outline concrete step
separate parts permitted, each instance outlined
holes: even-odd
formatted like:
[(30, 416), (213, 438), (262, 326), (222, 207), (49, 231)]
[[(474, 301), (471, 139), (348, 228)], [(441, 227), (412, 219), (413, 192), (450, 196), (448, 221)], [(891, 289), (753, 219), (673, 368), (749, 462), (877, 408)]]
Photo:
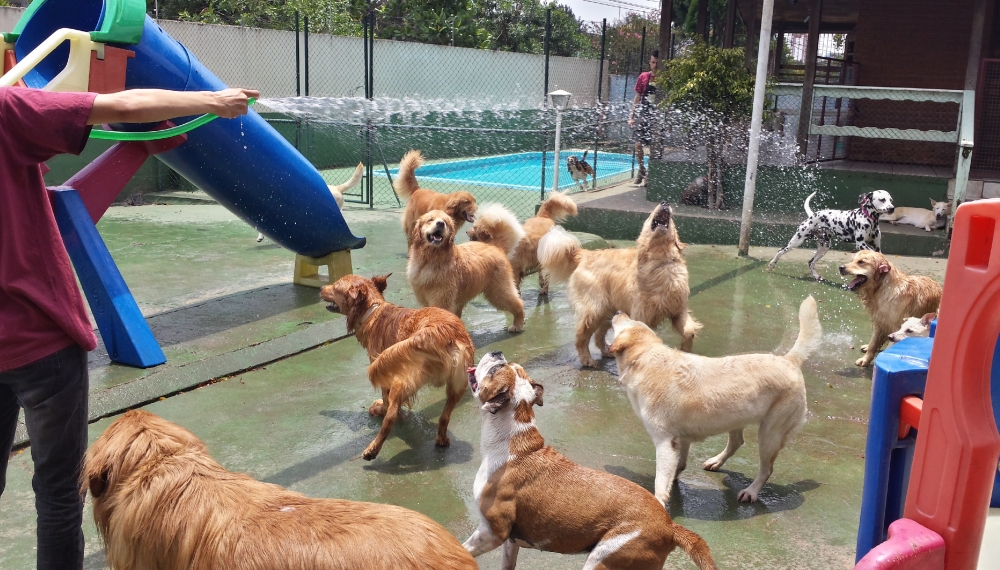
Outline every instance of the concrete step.
[(199, 191), (190, 192), (184, 191), (175, 191), (173, 192), (161, 192), (147, 193), (143, 194), (143, 200), (145, 204), (164, 203), (170, 205), (210, 205), (218, 203), (215, 200), (203, 192)]

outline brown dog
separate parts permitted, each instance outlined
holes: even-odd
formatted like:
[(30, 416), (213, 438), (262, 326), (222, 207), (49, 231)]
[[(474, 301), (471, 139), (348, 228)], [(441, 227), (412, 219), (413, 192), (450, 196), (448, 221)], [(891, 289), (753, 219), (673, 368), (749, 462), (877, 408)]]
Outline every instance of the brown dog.
[[(536, 216), (528, 219), (523, 225), (524, 235), (517, 243), (510, 257), (518, 291), (524, 277), (535, 271), (539, 271), (539, 295), (548, 295), (548, 280), (538, 261), (537, 252), (538, 241), (555, 225), (568, 217), (577, 215), (578, 211), (576, 203), (563, 193), (553, 192), (541, 205)], [(500, 205), (492, 205), (482, 209), (473, 227), (466, 230), (470, 240), (493, 244), (510, 251), (510, 245), (499, 240), (510, 233), (505, 231), (506, 219), (514, 215)]]
[(82, 478), (82, 491), (91, 491), (95, 522), (104, 541), (107, 565), (112, 569), (269, 570), (311, 568), (354, 570), (360, 568), (440, 570), (444, 569), (476, 569), (475, 561), (446, 529), (420, 513), (396, 506), (334, 499), (315, 499), (226, 470), (209, 455), (203, 442), (188, 430), (143, 410), (131, 410), (115, 421), (87, 451)]
[(447, 430), (451, 413), (465, 391), (465, 370), (474, 360), (474, 345), (459, 317), (439, 308), (412, 309), (399, 307), (387, 302), (382, 295), (386, 287), (387, 276), (377, 276), (370, 280), (349, 274), (332, 285), (324, 286), (320, 292), (321, 299), (329, 303), (328, 310), (344, 314), (347, 318), (347, 329), (354, 332), (357, 339), (367, 351), (371, 362), (368, 373), (371, 384), (382, 391), (382, 398), (375, 401), (368, 411), (371, 415), (384, 417), (380, 432), (363, 453), (364, 460), (375, 459), (392, 429), (401, 406), (410, 406), (420, 388), (427, 384), (446, 388), (447, 399), (439, 421), (435, 443), (440, 446), (450, 446)]
[(586, 190), (587, 175), (592, 179), (591, 189), (596, 189), (596, 174), (594, 168), (586, 161), (589, 150), (584, 152), (582, 159), (578, 159), (575, 155), (569, 156), (567, 160), (567, 167), (571, 177), (581, 190)]
[(903, 320), (909, 317), (919, 317), (938, 310), (943, 288), (936, 282), (928, 277), (907, 275), (892, 265), (885, 256), (872, 250), (861, 250), (856, 253), (851, 262), (839, 268), (841, 275), (853, 277), (847, 288), (858, 293), (872, 320), (873, 330), (870, 342), (860, 348), (866, 354), (854, 363), (859, 366), (869, 366), (881, 348)]
[(474, 496), (480, 511), (480, 525), (463, 546), (475, 557), (503, 545), (501, 569), (513, 570), (520, 546), (567, 554), (589, 552), (584, 569), (659, 570), (674, 546), (679, 545), (702, 570), (716, 569), (709, 548), (700, 536), (672, 521), (668, 513), (647, 490), (623, 478), (577, 465), (546, 445), (535, 424), (532, 405), (542, 405), (543, 387), (532, 380), (521, 366), (508, 363), (501, 352), (484, 355), (477, 367), (469, 370), (469, 380), (482, 419), (481, 452), (483, 459), (474, 484)]
[[(512, 267), (506, 252), (498, 247), (479, 242), (472, 242), (454, 245), (455, 227), (450, 217), (444, 211), (434, 210), (421, 216), (413, 231), (409, 253), (407, 276), (418, 301), (423, 305), (443, 308), (460, 317), (466, 304), (481, 293), (497, 309), (511, 313), (514, 318), (508, 332), (519, 332), (523, 330), (524, 316), (523, 305), (515, 285)], [(511, 233), (518, 233), (521, 229), (515, 226), (506, 228)], [(502, 238), (503, 243), (517, 243), (518, 239)]]
[(701, 326), (688, 312), (689, 289), (687, 268), (682, 252), (684, 245), (679, 240), (669, 204), (661, 202), (645, 221), (635, 248), (588, 251), (581, 248), (579, 240), (560, 227), (553, 228), (538, 243), (538, 258), (543, 268), (556, 282), (568, 280), (568, 296), (577, 321), (576, 345), (582, 366), (597, 367), (588, 349), (592, 336), (603, 357), (609, 357), (605, 339), (616, 311), (625, 312), (654, 329), (665, 319), (670, 319), (674, 328), (682, 337), (681, 351), (690, 352), (696, 335)]
[(415, 170), (424, 163), (424, 158), (419, 150), (410, 150), (401, 160), (397, 176), (393, 181), (393, 187), (397, 194), (407, 202), (401, 222), (409, 247), (411, 243), (412, 233), (418, 219), (424, 214), (432, 210), (443, 210), (450, 216), (456, 228), (460, 229), (465, 221), (474, 222), (477, 209), (476, 198), (470, 193), (465, 191), (443, 194), (428, 189), (420, 188), (415, 175)]

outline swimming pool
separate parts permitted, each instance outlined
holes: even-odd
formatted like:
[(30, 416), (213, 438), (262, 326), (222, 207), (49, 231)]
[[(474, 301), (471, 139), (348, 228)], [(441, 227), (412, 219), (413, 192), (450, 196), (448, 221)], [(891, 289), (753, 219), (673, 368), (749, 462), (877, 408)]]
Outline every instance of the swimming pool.
[[(530, 191), (537, 191), (541, 188), (542, 152), (526, 152), (513, 154), (427, 164), (417, 170), (418, 181), (436, 181), (492, 187), (500, 187)], [(630, 176), (632, 171), (632, 155), (626, 154), (599, 152), (596, 170), (599, 183), (624, 175)], [(560, 151), (560, 159), (559, 190), (566, 190), (576, 186), (566, 167), (566, 159), (573, 154), (581, 158), (582, 152)], [(552, 189), (554, 152), (546, 152), (546, 189)], [(587, 155), (587, 161), (594, 166), (593, 152)], [(399, 169), (393, 169), (389, 172), (394, 176)]]

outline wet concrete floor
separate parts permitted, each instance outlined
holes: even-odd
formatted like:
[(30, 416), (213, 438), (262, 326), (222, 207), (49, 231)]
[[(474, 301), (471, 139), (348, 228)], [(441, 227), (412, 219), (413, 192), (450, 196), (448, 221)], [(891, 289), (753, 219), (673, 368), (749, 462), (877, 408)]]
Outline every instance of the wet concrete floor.
[[(95, 440), (120, 410), (146, 402), (145, 408), (193, 431), (225, 467), (317, 497), (335, 497), (401, 505), (427, 514), (464, 541), (478, 523), (471, 489), (479, 461), (479, 415), (466, 394), (452, 418), (449, 449), (434, 448), (434, 430), (445, 397), (441, 389), (425, 388), (412, 410), (404, 413), (376, 461), (359, 459), (381, 423), (366, 413), (376, 395), (367, 380), (365, 351), (346, 333), (343, 318), (325, 311), (314, 289), (291, 286), (293, 255), (271, 243), (256, 244), (255, 231), (218, 206), (145, 206), (112, 209), (98, 226), (169, 360), (165, 366), (143, 371), (111, 364), (100, 349), (91, 355), (91, 417), (90, 438)], [(737, 258), (733, 247), (690, 246), (687, 251), (694, 315), (705, 325), (694, 352), (707, 355), (789, 350), (797, 333), (797, 306), (807, 294), (818, 298), (824, 332), (822, 349), (804, 365), (810, 407), (807, 424), (779, 455), (774, 474), (755, 505), (738, 504), (735, 494), (750, 483), (757, 470), (756, 427), (747, 429), (746, 444), (717, 474), (700, 470), (699, 464), (725, 447), (725, 435), (692, 446), (690, 468), (682, 474), (669, 504), (670, 515), (705, 538), (721, 568), (849, 568), (853, 563), (859, 509), (871, 372), (852, 365), (871, 332), (867, 315), (854, 295), (842, 288), (836, 269), (849, 255), (831, 251), (820, 268), (831, 282), (812, 282), (805, 264), (813, 251), (801, 250), (786, 255), (772, 274), (763, 270), (774, 249), (753, 249), (751, 258)], [(577, 463), (625, 477), (653, 491), (654, 448), (616, 378), (614, 360), (603, 361), (601, 370), (581, 370), (572, 344), (574, 324), (563, 287), (557, 285), (547, 301), (538, 299), (536, 278), (528, 277), (523, 292), (527, 316), (524, 334), (508, 335), (506, 317), (477, 298), (463, 316), (480, 354), (500, 349), (546, 387), (545, 407), (536, 409), (538, 427), (548, 443)], [(396, 304), (417, 306), (405, 279), (405, 243), (398, 224), (399, 212), (350, 209), (344, 213), (356, 234), (368, 236), (368, 246), (353, 253), (355, 272), (367, 276), (392, 272), (385, 297)], [(34, 515), (29, 446), (13, 456), (0, 506), (0, 568), (34, 568)], [(580, 568), (585, 558), (522, 550), (519, 568)], [(903, 270), (943, 279), (946, 260), (894, 257)], [(85, 517), (88, 568), (104, 568), (103, 555), (88, 505)], [(694, 568), (679, 550), (667, 560), (666, 568)], [(482, 568), (499, 567), (499, 550), (478, 559)], [(674, 347), (680, 339), (664, 326), (660, 335)]]

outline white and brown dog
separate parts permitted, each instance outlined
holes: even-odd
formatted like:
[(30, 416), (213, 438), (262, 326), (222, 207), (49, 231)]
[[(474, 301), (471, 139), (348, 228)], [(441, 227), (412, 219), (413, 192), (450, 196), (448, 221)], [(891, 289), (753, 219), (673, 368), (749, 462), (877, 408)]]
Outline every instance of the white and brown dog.
[(591, 176), (591, 189), (596, 189), (596, 174), (594, 169), (586, 160), (589, 150), (584, 152), (582, 159), (578, 159), (574, 154), (567, 159), (567, 164), (568, 170), (572, 178), (582, 190), (586, 190), (587, 175)]
[(621, 477), (579, 466), (546, 445), (534, 422), (533, 405), (542, 405), (543, 387), (532, 381), (521, 366), (507, 362), (502, 353), (498, 351), (484, 355), (476, 368), (469, 368), (469, 381), (482, 418), (481, 451), (483, 459), (474, 484), (474, 496), (480, 511), (480, 525), (463, 546), (475, 557), (503, 546), (501, 569), (514, 570), (520, 546), (565, 554), (589, 552), (584, 569), (659, 570), (670, 552), (679, 544), (701, 570), (716, 569), (707, 543), (695, 533), (673, 522), (667, 512), (647, 490)]
[[(364, 163), (359, 163), (355, 169), (350, 179), (345, 183), (338, 185), (328, 185), (329, 190), (337, 203), (338, 208), (343, 209), (344, 203), (343, 193), (357, 185), (363, 177)], [(259, 233), (256, 240), (259, 244), (265, 237), (264, 233)]]

